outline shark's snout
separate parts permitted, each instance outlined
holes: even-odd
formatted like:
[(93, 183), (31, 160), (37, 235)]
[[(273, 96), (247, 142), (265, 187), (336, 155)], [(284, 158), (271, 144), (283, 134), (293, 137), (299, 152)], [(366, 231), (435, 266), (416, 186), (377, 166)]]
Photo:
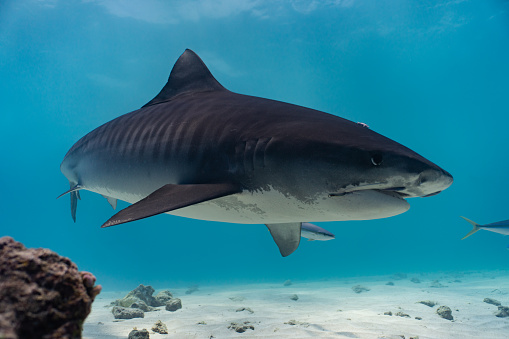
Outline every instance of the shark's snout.
[(429, 169), (422, 172), (418, 177), (415, 184), (419, 192), (417, 196), (424, 197), (428, 197), (433, 196), (441, 192), (449, 187), (453, 182), (453, 178), (451, 174), (446, 171), (442, 169), (437, 167), (436, 169)]

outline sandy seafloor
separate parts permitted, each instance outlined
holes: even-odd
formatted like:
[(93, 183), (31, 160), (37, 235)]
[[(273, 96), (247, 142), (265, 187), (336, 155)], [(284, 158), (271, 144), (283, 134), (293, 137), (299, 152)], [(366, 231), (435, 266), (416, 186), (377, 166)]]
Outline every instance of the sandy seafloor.
[[(334, 279), (319, 281), (293, 281), (290, 286), (283, 286), (283, 282), (251, 284), (199, 286), (199, 290), (191, 294), (185, 294), (187, 288), (166, 288), (182, 301), (182, 309), (172, 313), (159, 306), (158, 311), (145, 312), (145, 317), (126, 320), (115, 320), (108, 305), (114, 300), (123, 297), (128, 291), (103, 291), (93, 304), (93, 310), (85, 322), (83, 338), (126, 338), (133, 327), (150, 330), (150, 338), (238, 338), (245, 337), (268, 338), (435, 338), (443, 339), (450, 338), (509, 338), (509, 318), (495, 317), (496, 306), (483, 302), (484, 298), (496, 299), (505, 306), (509, 306), (509, 272), (501, 271), (488, 272), (408, 274), (406, 278), (399, 279), (395, 276), (381, 276)], [(452, 308), (453, 321), (445, 320), (435, 313), (440, 304)], [(242, 334), (227, 328), (233, 322), (242, 323), (248, 321), (255, 329), (248, 329)], [(169, 334), (152, 333), (151, 328), (158, 319), (167, 325)], [(352, 287), (359, 284), (371, 290), (357, 294)], [(435, 301), (438, 305), (431, 308), (418, 302), (425, 300)], [(446, 287), (429, 287), (436, 280)], [(401, 311), (411, 317), (407, 318), (394, 315)], [(236, 310), (243, 307), (250, 308), (254, 313)], [(298, 297), (297, 302), (289, 298), (295, 293)], [(421, 283), (412, 282), (411, 278), (417, 278)], [(393, 316), (383, 315), (390, 310)], [(296, 325), (284, 324), (292, 320)], [(387, 285), (390, 280), (394, 286)]]

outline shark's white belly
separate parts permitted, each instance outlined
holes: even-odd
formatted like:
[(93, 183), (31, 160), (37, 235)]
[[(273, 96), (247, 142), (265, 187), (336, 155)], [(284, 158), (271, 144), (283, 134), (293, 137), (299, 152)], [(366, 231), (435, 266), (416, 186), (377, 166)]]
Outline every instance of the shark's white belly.
[[(365, 220), (384, 218), (403, 213), (409, 209), (409, 205), (405, 200), (372, 190), (357, 191), (343, 196), (331, 197), (326, 194), (318, 197), (309, 203), (305, 203), (294, 198), (286, 196), (276, 190), (252, 192), (247, 191), (208, 201), (172, 211), (167, 214), (197, 219), (233, 223), (256, 224), (289, 223), (287, 222), (328, 221)], [(134, 194), (118, 193), (110, 192), (106, 193), (96, 192), (112, 196), (131, 203), (135, 203), (144, 197)]]

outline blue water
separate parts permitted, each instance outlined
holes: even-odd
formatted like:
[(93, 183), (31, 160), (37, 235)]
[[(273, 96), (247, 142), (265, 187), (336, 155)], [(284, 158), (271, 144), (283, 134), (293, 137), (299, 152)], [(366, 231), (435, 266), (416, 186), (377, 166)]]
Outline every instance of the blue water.
[[(277, 281), (286, 279), (299, 280), (396, 273), (509, 269), (509, 238), (483, 230), (464, 241), (460, 240), (472, 227), (458, 216), (463, 215), (482, 224), (508, 219), (509, 163), (509, 2), (489, 0), (453, 1), (270, 1), (266, 0), (178, 1), (122, 1), (5, 0), (0, 3), (0, 141), (2, 158), (0, 169), (0, 236), (8, 235), (30, 247), (46, 247), (72, 259), (80, 269), (92, 271), (107, 290), (129, 289), (141, 283), (162, 287), (199, 283)], [(411, 210), (393, 218), (369, 221), (318, 223), (337, 236), (332, 242), (302, 242), (297, 252), (282, 259), (265, 226), (215, 223), (163, 215), (107, 229), (99, 228), (114, 212), (102, 196), (82, 191), (76, 225), (71, 220), (68, 197), (55, 199), (69, 184), (58, 168), (66, 152), (78, 139), (104, 122), (145, 105), (163, 87), (173, 64), (186, 48), (191, 48), (201, 57), (221, 84), (235, 92), (270, 98), (310, 107), (368, 124), (373, 129), (409, 147), (453, 174), (455, 183), (436, 197), (410, 199)]]

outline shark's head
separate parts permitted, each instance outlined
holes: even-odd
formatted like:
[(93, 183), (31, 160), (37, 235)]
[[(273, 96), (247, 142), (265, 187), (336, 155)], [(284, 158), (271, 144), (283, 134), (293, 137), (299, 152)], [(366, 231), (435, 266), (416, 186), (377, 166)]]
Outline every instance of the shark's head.
[(369, 129), (363, 124), (359, 124), (340, 118), (322, 116), (322, 119), (316, 119), (300, 129), (300, 137), (295, 136), (282, 138), (273, 143), (272, 151), (279, 153), (279, 157), (288, 160), (284, 162), (289, 170), (285, 174), (285, 180), (292, 191), (287, 193), (304, 200), (312, 201), (326, 200), (324, 196), (336, 201), (338, 208), (348, 205), (342, 213), (346, 215), (345, 220), (378, 218), (403, 213), (409, 208), (406, 198), (434, 196), (447, 188), (454, 182), (452, 176), (440, 167), (406, 147)]
[[(331, 160), (336, 165), (324, 164), (324, 168), (328, 171), (330, 178), (335, 177), (330, 186), (332, 196), (339, 196), (366, 190), (374, 190), (404, 198), (433, 196), (448, 188), (453, 182), (452, 176), (440, 167), (406, 147), (394, 141), (365, 128), (346, 143), (332, 144), (339, 149), (332, 159), (326, 159), (325, 164)], [(349, 160), (345, 165), (345, 154)], [(346, 180), (341, 179), (341, 176), (349, 178)]]

